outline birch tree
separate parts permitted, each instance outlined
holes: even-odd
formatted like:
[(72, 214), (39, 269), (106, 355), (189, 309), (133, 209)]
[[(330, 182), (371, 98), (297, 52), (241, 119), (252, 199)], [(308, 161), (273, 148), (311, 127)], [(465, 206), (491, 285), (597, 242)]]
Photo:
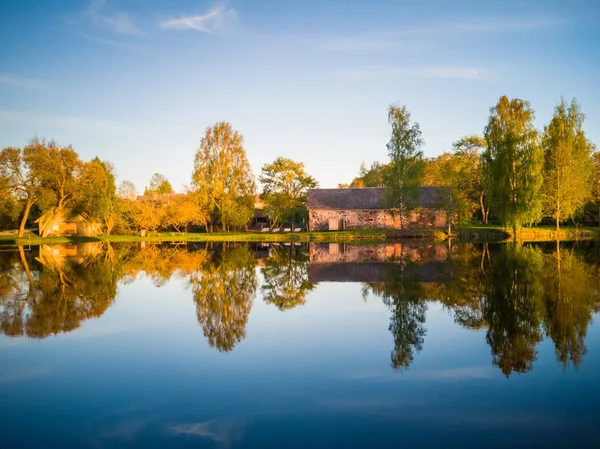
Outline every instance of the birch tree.
[(572, 216), (581, 207), (589, 196), (590, 191), (591, 157), (592, 145), (587, 139), (583, 130), (584, 115), (575, 99), (568, 105), (563, 98), (556, 107), (553, 116), (549, 125), (545, 127), (542, 142), (544, 153), (544, 173), (543, 198), (544, 214), (554, 219), (556, 223), (556, 230), (559, 230), (560, 222)]
[(487, 145), (483, 158), (486, 175), (486, 190), (491, 198), (495, 216), (506, 226), (512, 227), (514, 232), (523, 225), (532, 224), (539, 220), (542, 212), (540, 190), (542, 182), (543, 152), (539, 143), (538, 133), (533, 125), (534, 113), (528, 102), (518, 99), (512, 99), (502, 96), (496, 105), (490, 109), (490, 117), (484, 133)]
[(419, 205), (419, 191), (423, 170), (423, 153), (421, 149), (424, 142), (422, 138), (419, 123), (410, 123), (410, 114), (405, 106), (390, 105), (388, 112), (388, 121), (392, 128), (391, 137), (387, 145), (388, 152), (390, 159), (390, 165), (387, 171), (386, 182), (387, 187), (386, 200), (389, 206), (398, 211), (400, 218), (400, 225), (403, 230), (407, 213)]

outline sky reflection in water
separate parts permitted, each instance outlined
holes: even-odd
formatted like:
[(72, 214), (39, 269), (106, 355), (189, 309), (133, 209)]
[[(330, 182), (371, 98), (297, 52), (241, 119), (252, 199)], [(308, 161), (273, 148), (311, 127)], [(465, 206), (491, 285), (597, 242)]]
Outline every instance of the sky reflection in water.
[(0, 447), (348, 447), (502, 447), (558, 447), (563, 446), (596, 447), (600, 437), (596, 423), (600, 417), (600, 330), (592, 323), (600, 303), (600, 246), (594, 242), (556, 245), (456, 244), (452, 246), (417, 243), (357, 246), (340, 244), (282, 245), (111, 245), (96, 243), (74, 246), (47, 246), (0, 251)]

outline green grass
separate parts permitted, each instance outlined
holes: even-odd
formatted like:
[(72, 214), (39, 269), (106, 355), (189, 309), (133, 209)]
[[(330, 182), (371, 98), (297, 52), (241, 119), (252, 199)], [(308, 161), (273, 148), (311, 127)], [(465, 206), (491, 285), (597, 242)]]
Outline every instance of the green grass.
[[(589, 240), (600, 239), (600, 228), (596, 227), (583, 227), (565, 226), (561, 227), (558, 233), (553, 225), (538, 225), (530, 227), (524, 227), (518, 230), (516, 234), (516, 240), (521, 241), (544, 241), (563, 240)], [(497, 225), (485, 225), (477, 223), (469, 223), (456, 229), (461, 239), (470, 240), (515, 240), (513, 229)]]
[[(137, 235), (116, 235), (92, 237), (74, 236), (48, 237), (44, 238), (32, 233), (28, 233), (22, 238), (18, 238), (14, 235), (0, 235), (0, 245), (16, 245), (62, 244), (92, 242), (201, 242), (224, 241), (255, 242), (309, 242), (320, 241), (325, 242), (350, 241), (354, 243), (369, 243), (411, 238), (442, 240), (447, 236), (443, 230), (437, 229), (402, 230), (371, 230), (283, 233), (276, 234), (255, 232), (203, 233), (152, 233), (144, 237)], [(495, 225), (484, 225), (476, 223), (469, 223), (454, 230), (460, 240), (487, 241), (496, 241), (513, 240), (513, 230)], [(517, 232), (517, 240), (524, 241), (542, 241), (555, 240), (557, 236), (553, 226), (536, 226), (531, 228), (524, 228)], [(600, 239), (600, 228), (588, 228), (563, 227), (558, 236), (560, 240)]]

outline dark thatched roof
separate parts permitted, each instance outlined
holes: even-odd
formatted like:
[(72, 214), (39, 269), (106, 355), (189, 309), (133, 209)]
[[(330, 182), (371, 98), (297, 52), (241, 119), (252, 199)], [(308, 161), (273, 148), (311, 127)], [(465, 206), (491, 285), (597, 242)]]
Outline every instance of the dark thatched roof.
[[(307, 209), (387, 209), (384, 202), (384, 195), (387, 188), (340, 188), (336, 189), (309, 189), (307, 195)], [(421, 207), (428, 208), (435, 208), (439, 207), (440, 199), (444, 188), (435, 186), (420, 187), (419, 198)]]

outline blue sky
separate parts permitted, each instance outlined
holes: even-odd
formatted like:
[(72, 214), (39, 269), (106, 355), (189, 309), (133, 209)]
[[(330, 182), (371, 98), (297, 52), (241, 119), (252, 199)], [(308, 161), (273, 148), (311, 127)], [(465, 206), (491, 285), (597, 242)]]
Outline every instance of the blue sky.
[(255, 173), (279, 155), (301, 160), (324, 188), (351, 181), (362, 162), (388, 159), (385, 145), (389, 137), (386, 110), (390, 103), (405, 104), (422, 127), (427, 157), (449, 150), (453, 141), (467, 134), (482, 132), (491, 107), (502, 94), (529, 100), (536, 111), (536, 123), (540, 128), (547, 123), (560, 96), (577, 97), (587, 117), (585, 128), (590, 140), (600, 144), (600, 4), (595, 1), (494, 1), (462, 0), (410, 1), (306, 0), (298, 1), (252, 0), (208, 1), (200, 0), (0, 0), (0, 146), (23, 146), (33, 136), (52, 138), (62, 144), (72, 144), (85, 160), (97, 155), (114, 163), (120, 180), (132, 180), (141, 191), (155, 171), (165, 174), (179, 192), (190, 182), (195, 151), (207, 126), (225, 119), (244, 135), (247, 153)]

